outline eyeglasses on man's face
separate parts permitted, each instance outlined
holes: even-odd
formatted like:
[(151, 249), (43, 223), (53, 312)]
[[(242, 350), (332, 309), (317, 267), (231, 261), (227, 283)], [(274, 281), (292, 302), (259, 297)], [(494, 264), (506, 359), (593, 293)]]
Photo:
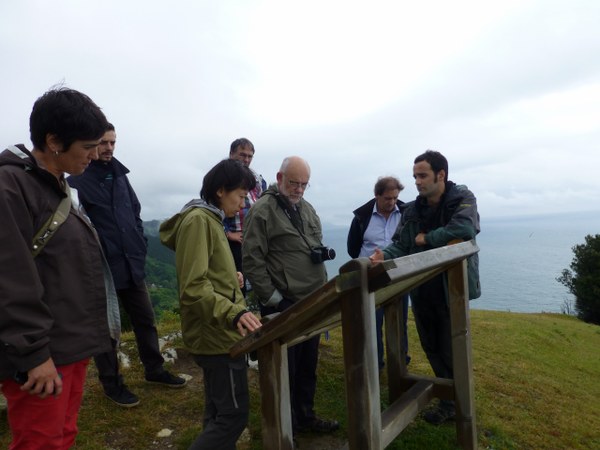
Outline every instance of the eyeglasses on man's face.
[(307, 181), (307, 183), (303, 183), (296, 181), (291, 180), (286, 178), (287, 182), (288, 185), (292, 188), (297, 190), (300, 189), (305, 190), (310, 187), (310, 185)]

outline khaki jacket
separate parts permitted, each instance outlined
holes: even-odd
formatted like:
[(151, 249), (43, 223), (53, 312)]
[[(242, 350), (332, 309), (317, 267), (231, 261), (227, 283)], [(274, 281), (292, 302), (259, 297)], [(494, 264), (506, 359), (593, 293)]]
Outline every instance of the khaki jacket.
[(235, 265), (224, 231), (221, 211), (201, 201), (195, 201), (182, 211), (160, 225), (160, 238), (162, 243), (176, 252), (176, 262), (183, 340), (185, 345), (191, 353), (204, 355), (227, 354), (230, 347), (238, 341), (241, 337), (234, 325), (234, 320), (242, 313), (246, 311), (246, 304), (238, 283)]
[(294, 302), (303, 298), (327, 282), (327, 275), (324, 263), (314, 264), (311, 260), (309, 246), (316, 247), (321, 245), (322, 233), (321, 222), (312, 205), (303, 199), (297, 205), (299, 210), (308, 244), (304, 241), (283, 210), (279, 205), (275, 196), (278, 195), (277, 187), (271, 186), (250, 210), (245, 220), (242, 249), (244, 274), (249, 279), (256, 297), (263, 305), (267, 303), (276, 288), (284, 297)]

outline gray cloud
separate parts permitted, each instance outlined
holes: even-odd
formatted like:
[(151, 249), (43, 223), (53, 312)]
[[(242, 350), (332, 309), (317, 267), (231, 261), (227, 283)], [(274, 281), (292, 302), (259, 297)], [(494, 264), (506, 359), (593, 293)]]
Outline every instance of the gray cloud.
[(131, 170), (131, 180), (141, 200), (145, 219), (165, 218), (178, 210), (189, 198), (197, 196), (204, 173), (227, 154), (230, 141), (243, 135), (251, 139), (258, 149), (252, 167), (272, 182), (283, 157), (297, 153), (308, 160), (312, 168), (311, 186), (305, 197), (314, 204), (325, 222), (347, 226), (353, 209), (371, 197), (373, 184), (379, 175), (397, 175), (407, 187), (400, 198), (410, 201), (416, 194), (412, 184), (412, 160), (428, 147), (442, 151), (450, 160), (450, 179), (468, 185), (477, 194), (482, 218), (598, 209), (595, 202), (600, 182), (590, 169), (599, 165), (600, 109), (600, 36), (597, 31), (600, 3), (589, 1), (511, 2), (497, 17), (486, 13), (474, 2), (457, 2), (451, 10), (440, 3), (441, 14), (456, 9), (461, 13), (445, 19), (433, 11), (396, 9), (395, 2), (375, 2), (369, 7), (346, 2), (312, 15), (313, 3), (257, 2), (169, 3), (150, 1), (86, 3), (67, 1), (44, 2), (26, 1), (1, 3), (0, 47), (2, 99), (0, 138), (4, 144), (28, 141), (28, 117), (34, 100), (53, 84), (64, 80), (67, 85), (91, 95), (118, 129), (117, 155)]

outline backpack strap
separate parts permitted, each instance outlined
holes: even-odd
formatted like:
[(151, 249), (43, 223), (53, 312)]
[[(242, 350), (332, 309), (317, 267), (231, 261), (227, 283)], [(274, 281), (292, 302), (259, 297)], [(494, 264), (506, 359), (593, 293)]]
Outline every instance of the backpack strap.
[[(61, 200), (56, 210), (38, 231), (33, 238), (32, 243), (31, 251), (34, 258), (38, 255), (46, 244), (54, 234), (57, 229), (65, 222), (68, 217), (72, 204), (70, 189), (67, 183), (65, 182), (63, 187), (63, 191), (67, 196)], [(30, 157), (17, 146), (11, 145), (7, 149), (17, 156), (23, 159)]]

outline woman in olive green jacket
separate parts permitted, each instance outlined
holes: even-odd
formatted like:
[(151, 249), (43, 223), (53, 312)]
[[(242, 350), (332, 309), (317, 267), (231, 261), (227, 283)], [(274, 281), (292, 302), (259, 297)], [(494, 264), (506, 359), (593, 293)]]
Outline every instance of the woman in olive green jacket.
[(235, 449), (235, 443), (247, 424), (249, 405), (245, 356), (233, 359), (229, 355), (229, 348), (249, 331), (253, 331), (261, 326), (259, 319), (246, 309), (245, 301), (240, 289), (240, 275), (236, 271), (234, 261), (224, 232), (223, 219), (234, 215), (244, 204), (247, 193), (255, 184), (255, 177), (248, 168), (233, 160), (222, 160), (206, 174), (200, 194), (201, 198), (188, 203), (182, 211), (161, 225), (160, 234), (162, 243), (176, 252), (176, 264), (180, 298), (180, 311), (184, 344), (193, 355), (197, 364), (204, 370), (205, 404), (203, 431), (189, 449)]

